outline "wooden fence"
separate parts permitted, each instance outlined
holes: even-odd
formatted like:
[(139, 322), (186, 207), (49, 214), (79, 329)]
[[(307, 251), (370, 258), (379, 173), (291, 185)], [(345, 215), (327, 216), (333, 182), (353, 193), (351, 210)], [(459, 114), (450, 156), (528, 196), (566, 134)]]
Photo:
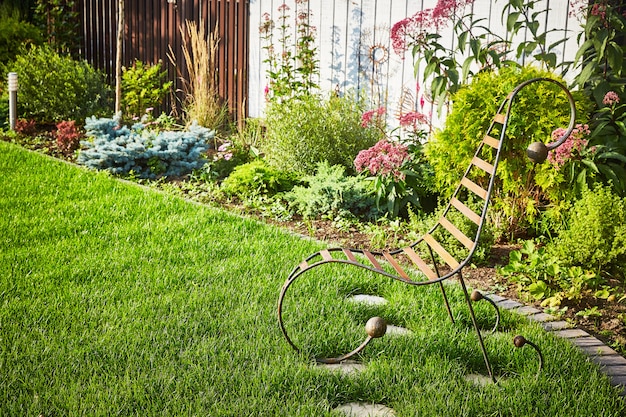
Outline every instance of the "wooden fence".
[[(185, 75), (186, 71), (181, 47), (183, 40), (179, 28), (185, 25), (185, 21), (194, 21), (199, 27), (202, 22), (206, 34), (212, 33), (217, 25), (219, 41), (216, 66), (219, 85), (218, 91), (221, 98), (228, 104), (232, 115), (235, 119), (246, 116), (246, 98), (248, 94), (247, 72), (248, 68), (248, 38), (249, 0), (176, 0), (172, 3), (167, 0), (125, 0), (125, 39), (123, 47), (123, 65), (131, 66), (135, 59), (152, 64), (161, 61), (177, 91), (183, 87), (178, 75)], [(81, 18), (82, 55), (92, 65), (104, 71), (112, 81), (115, 77), (115, 68), (117, 25), (117, 8), (118, 0), (81, 0), (78, 5)], [(167, 57), (170, 47), (174, 53), (179, 71), (183, 70), (182, 74), (177, 74), (177, 70)], [(169, 97), (166, 106), (177, 107), (176, 101)]]

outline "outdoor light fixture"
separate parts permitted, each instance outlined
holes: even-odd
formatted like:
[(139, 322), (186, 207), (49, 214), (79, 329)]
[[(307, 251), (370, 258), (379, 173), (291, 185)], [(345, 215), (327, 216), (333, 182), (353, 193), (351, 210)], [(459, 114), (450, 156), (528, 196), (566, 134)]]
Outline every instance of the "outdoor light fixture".
[(18, 74), (14, 72), (8, 73), (9, 108), (9, 125), (11, 130), (15, 130), (15, 126), (17, 117), (17, 101), (18, 79)]
[(176, 0), (167, 0), (168, 3), (172, 4), (176, 4)]

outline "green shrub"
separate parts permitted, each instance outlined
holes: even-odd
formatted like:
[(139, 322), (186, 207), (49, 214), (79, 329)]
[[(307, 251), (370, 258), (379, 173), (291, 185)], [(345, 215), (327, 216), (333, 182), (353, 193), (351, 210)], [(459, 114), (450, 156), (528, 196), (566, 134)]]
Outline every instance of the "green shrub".
[(308, 186), (295, 186), (285, 197), (296, 212), (307, 218), (312, 218), (323, 216), (333, 219), (343, 211), (348, 211), (358, 217), (367, 219), (375, 217), (377, 213), (374, 194), (369, 182), (359, 177), (345, 176), (345, 167), (338, 165), (330, 166), (328, 162), (322, 162), (318, 164), (316, 174), (304, 177), (303, 180)]
[(10, 64), (18, 54), (19, 46), (28, 45), (32, 44), (37, 45), (42, 43), (42, 37), (40, 31), (33, 25), (21, 19), (19, 11), (11, 8), (6, 5), (0, 5), (0, 70), (4, 75), (6, 66)]
[[(526, 156), (526, 149), (529, 144), (536, 141), (548, 142), (554, 129), (567, 126), (569, 119), (569, 106), (566, 95), (551, 83), (533, 83), (522, 90), (517, 96), (509, 122), (506, 142), (498, 169), (496, 187), (493, 198), (494, 209), (499, 212), (495, 217), (503, 220), (498, 227), (502, 232), (513, 236), (528, 229), (529, 225), (535, 222), (540, 206), (564, 198), (568, 193), (560, 186), (564, 181), (562, 173), (558, 173), (548, 164), (534, 165)], [(434, 138), (427, 144), (426, 154), (434, 169), (437, 186), (443, 195), (449, 195), (455, 188), (474, 154), (501, 102), (510, 91), (521, 82), (536, 77), (553, 77), (550, 73), (530, 67), (520, 68), (502, 68), (499, 73), (485, 72), (475, 77), (472, 83), (458, 91), (453, 97), (453, 107), (446, 120), (444, 129), (436, 132)], [(575, 93), (579, 113), (583, 118), (590, 103), (579, 93)]]
[(379, 138), (379, 132), (373, 129), (364, 129), (361, 125), (362, 103), (353, 97), (343, 97), (333, 96), (324, 101), (317, 97), (306, 95), (299, 98), (295, 98), (281, 102), (272, 102), (268, 107), (266, 116), (267, 134), (263, 147), (268, 163), (279, 169), (291, 170), (305, 174), (313, 174), (319, 162), (327, 161), (331, 165), (343, 165), (349, 173), (354, 171), (353, 162), (359, 151), (371, 147)]
[(626, 200), (613, 194), (610, 187), (597, 185), (593, 190), (583, 191), (582, 198), (574, 203), (573, 207), (568, 216), (565, 229), (560, 232), (558, 237), (548, 247), (550, 252), (556, 256), (566, 265), (576, 265), (601, 271), (614, 266), (623, 266), (626, 262)]
[(99, 114), (106, 109), (110, 89), (105, 83), (104, 75), (94, 69), (85, 61), (76, 61), (68, 57), (59, 55), (47, 46), (33, 48), (17, 57), (11, 71), (18, 72), (19, 86), (18, 113), (23, 117), (46, 123), (64, 120), (83, 120), (90, 115)]
[(161, 61), (154, 65), (144, 64), (141, 60), (136, 60), (131, 68), (123, 68), (122, 81), (122, 98), (121, 103), (124, 110), (124, 116), (128, 118), (141, 117), (149, 109), (156, 107), (161, 103), (172, 86), (172, 82), (164, 82), (168, 72), (161, 70)]
[(261, 159), (237, 166), (222, 184), (222, 189), (226, 194), (242, 198), (259, 195), (271, 195), (292, 189), (294, 185), (298, 183), (298, 177), (295, 173), (286, 171), (281, 171), (270, 166)]

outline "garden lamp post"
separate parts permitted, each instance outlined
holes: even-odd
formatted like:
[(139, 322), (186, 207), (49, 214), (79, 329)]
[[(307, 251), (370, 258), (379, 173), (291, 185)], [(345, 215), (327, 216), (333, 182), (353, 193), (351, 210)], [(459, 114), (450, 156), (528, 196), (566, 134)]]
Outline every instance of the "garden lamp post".
[(9, 125), (11, 130), (15, 130), (16, 121), (17, 115), (17, 101), (18, 79), (18, 74), (14, 72), (8, 73), (9, 108)]

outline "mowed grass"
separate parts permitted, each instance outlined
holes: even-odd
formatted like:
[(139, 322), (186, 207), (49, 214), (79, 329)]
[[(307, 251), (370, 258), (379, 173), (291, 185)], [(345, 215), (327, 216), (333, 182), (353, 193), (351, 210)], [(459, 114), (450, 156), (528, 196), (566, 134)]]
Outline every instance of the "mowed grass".
[[(478, 387), (464, 380), (467, 373), (486, 372), (459, 288), (449, 286), (457, 324), (450, 324), (436, 288), (414, 288), (344, 267), (325, 267), (302, 277), (289, 292), (285, 307), (285, 320), (293, 340), (304, 348), (296, 354), (281, 336), (276, 317), (276, 302), (281, 287), (292, 266), (323, 245), (294, 237), (281, 229), (75, 167), (0, 141), (0, 415), (5, 416), (148, 416), (325, 416), (340, 404), (356, 401), (383, 403), (403, 416), (626, 416), (626, 408), (606, 378), (575, 349), (517, 316), (505, 313), (501, 331), (485, 338), (497, 375), (507, 377), (501, 384)], [(309, 358), (311, 354), (338, 355), (354, 348), (364, 337), (363, 325), (371, 315), (381, 315), (394, 324), (406, 326), (414, 332), (410, 336), (377, 338), (359, 359), (368, 366), (362, 374), (344, 375), (316, 367)], [(519, 332), (543, 347), (546, 369), (536, 379), (537, 359), (531, 348), (515, 349), (510, 339)], [(390, 300), (385, 307), (365, 307), (346, 302), (346, 296), (355, 293), (379, 294)], [(476, 306), (479, 322), (488, 329), (494, 317), (485, 302)]]

